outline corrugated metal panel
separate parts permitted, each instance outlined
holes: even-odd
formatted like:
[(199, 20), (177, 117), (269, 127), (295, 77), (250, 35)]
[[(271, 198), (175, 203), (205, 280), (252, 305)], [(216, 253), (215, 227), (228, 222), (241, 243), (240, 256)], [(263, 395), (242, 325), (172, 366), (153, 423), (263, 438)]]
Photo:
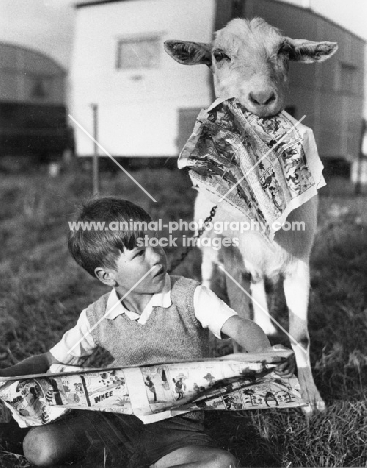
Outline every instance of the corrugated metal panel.
[(65, 100), (65, 88), (66, 72), (54, 60), (38, 52), (12, 44), (0, 43), (0, 156), (12, 156), (35, 155), (39, 157), (48, 158), (52, 155), (61, 155), (63, 151), (69, 144), (70, 134), (67, 128)]
[[(17, 99), (18, 87), (17, 78), (17, 73), (14, 73), (14, 70), (0, 70), (0, 101), (9, 101)], [(19, 95), (18, 99), (22, 99)]]
[(346, 156), (345, 149), (343, 142), (344, 137), (343, 126), (343, 112), (341, 98), (333, 92), (327, 93), (325, 92), (320, 94), (320, 118), (321, 124), (318, 129), (318, 136), (317, 140), (319, 152), (323, 157), (341, 157)]
[(61, 75), (65, 74), (64, 70), (59, 66), (50, 58), (44, 55), (25, 49), (23, 50), (19, 50), (18, 53), (21, 57), (23, 68), (26, 72), (41, 74), (44, 74), (48, 76)]
[(234, 11), (234, 5), (238, 4), (242, 6), (240, 2), (235, 2), (235, 0), (216, 0), (216, 7), (215, 5), (216, 10), (214, 28), (215, 31), (222, 28), (235, 16)]
[(12, 68), (10, 69), (16, 68), (17, 60), (17, 47), (14, 47), (7, 44), (1, 44), (0, 42), (0, 54), (1, 58), (0, 63), (0, 68)]
[(65, 101), (65, 88), (66, 72), (54, 60), (47, 56), (38, 52), (12, 44), (0, 43), (0, 101), (13, 101), (42, 104), (63, 104)]
[(54, 106), (48, 105), (35, 105), (13, 102), (7, 103), (0, 103), (0, 153), (2, 156), (9, 155), (29, 155), (31, 154), (46, 157), (46, 155), (55, 154), (61, 155), (70, 142), (68, 140), (70, 136), (67, 127), (66, 114), (66, 110), (65, 106), (59, 105)]
[(177, 143), (178, 151), (180, 152), (185, 144), (192, 133), (195, 123), (195, 121), (201, 109), (202, 108), (186, 108), (182, 109), (178, 109), (178, 134)]
[(248, 18), (258, 16), (264, 19), (270, 24), (279, 28), (285, 35), (296, 38), (302, 38), (315, 39), (317, 34), (314, 16), (307, 10), (296, 8), (291, 5), (285, 3), (265, 0), (245, 0), (245, 16)]

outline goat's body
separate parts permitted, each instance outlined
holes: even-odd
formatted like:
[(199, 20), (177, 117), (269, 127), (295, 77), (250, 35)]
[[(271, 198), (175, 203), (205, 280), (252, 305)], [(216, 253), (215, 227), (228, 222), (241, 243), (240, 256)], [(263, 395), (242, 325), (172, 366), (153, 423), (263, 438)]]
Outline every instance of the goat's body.
[[(238, 240), (238, 246), (222, 247), (220, 251), (202, 246), (202, 280), (210, 286), (214, 263), (222, 263), (226, 273), (227, 290), (231, 306), (245, 317), (249, 315), (248, 298), (250, 292), (243, 281), (245, 271), (252, 273), (251, 293), (253, 304), (254, 320), (269, 334), (274, 334), (276, 330), (268, 315), (264, 287), (264, 278), (284, 275), (284, 291), (289, 313), (289, 333), (292, 347), (295, 352), (302, 395), (313, 407), (323, 408), (324, 404), (314, 384), (310, 366), (307, 315), (310, 279), (309, 270), (309, 257), (316, 229), (317, 207), (317, 197), (315, 196), (304, 204), (290, 212), (287, 218), (288, 223), (304, 223), (304, 230), (280, 230), (276, 232), (273, 244), (268, 243), (258, 231), (237, 232), (224, 229), (220, 236)], [(251, 20), (235, 19), (217, 33), (213, 45), (183, 41), (169, 41), (165, 42), (166, 50), (177, 62), (185, 65), (206, 64), (213, 71), (216, 97), (222, 99), (237, 98), (245, 108), (259, 117), (271, 117), (283, 110), (288, 78), (288, 60), (310, 63), (328, 59), (337, 49), (337, 44), (329, 42), (315, 42), (281, 36), (280, 31), (259, 18)], [(216, 201), (209, 199), (208, 194), (200, 188), (195, 205), (195, 221), (205, 220)], [(230, 221), (238, 222), (241, 214), (224, 202), (218, 205), (215, 221), (223, 222), (228, 227)], [(212, 230), (204, 233), (206, 237), (219, 237)]]
[[(308, 265), (310, 253), (317, 225), (317, 197), (314, 197), (307, 202), (291, 212), (287, 219), (288, 223), (302, 223), (304, 230), (295, 231), (291, 229), (286, 231), (282, 229), (277, 232), (272, 243), (268, 242), (259, 231), (247, 230), (243, 232), (228, 229), (232, 222), (249, 221), (245, 219), (241, 219), (241, 215), (224, 202), (218, 205), (214, 221), (222, 223), (222, 226), (227, 227), (221, 234), (222, 238), (236, 239), (237, 247), (243, 262), (236, 275), (238, 278), (243, 273), (250, 273), (253, 289), (266, 278), (272, 278), (281, 275), (288, 278), (297, 274), (297, 265), (302, 262)], [(211, 281), (213, 272), (213, 264), (220, 264), (231, 274), (231, 260), (227, 259), (227, 251), (236, 247), (223, 247), (219, 250), (215, 250), (210, 247), (201, 247), (203, 257), (202, 264), (202, 280), (208, 287)], [(207, 217), (214, 203), (204, 192), (199, 191), (195, 204), (194, 218), (198, 224)], [(275, 330), (266, 314), (260, 311), (255, 302), (253, 306), (255, 319), (268, 333)], [(236, 304), (235, 311), (248, 318), (249, 312), (246, 305), (240, 306), (236, 298), (229, 296), (232, 306)], [(212, 230), (204, 232), (203, 236), (211, 238), (219, 236)], [(307, 308), (308, 294), (298, 300), (306, 303), (301, 309)], [(263, 309), (267, 310), (266, 304), (262, 304)]]
[[(246, 221), (250, 222), (238, 211), (228, 206), (225, 201), (218, 205), (214, 222), (221, 222), (224, 228), (221, 236), (233, 239), (238, 239), (238, 247), (244, 258), (246, 269), (251, 275), (255, 282), (265, 276), (271, 277), (282, 273), (297, 260), (308, 261), (317, 225), (317, 197), (313, 197), (309, 201), (292, 211), (287, 218), (287, 222), (292, 223), (296, 226), (304, 226), (304, 229), (297, 230), (291, 229), (286, 231), (282, 229), (276, 232), (274, 242), (269, 243), (259, 231), (247, 230), (243, 232), (228, 229), (231, 223)], [(195, 203), (195, 211), (194, 218), (198, 224), (207, 217), (211, 209), (216, 203), (215, 199), (210, 199), (204, 191), (199, 191)], [(203, 234), (208, 237), (216, 236), (214, 230), (208, 230)]]

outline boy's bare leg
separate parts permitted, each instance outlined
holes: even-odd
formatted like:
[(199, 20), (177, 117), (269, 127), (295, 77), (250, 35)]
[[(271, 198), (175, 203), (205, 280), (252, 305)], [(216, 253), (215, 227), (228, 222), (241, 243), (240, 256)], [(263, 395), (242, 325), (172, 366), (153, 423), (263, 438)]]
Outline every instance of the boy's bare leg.
[(67, 421), (67, 422), (60, 420), (45, 426), (36, 427), (31, 429), (27, 434), (23, 443), (24, 454), (28, 461), (37, 466), (49, 466), (79, 459), (84, 457), (93, 444), (93, 440), (89, 438), (85, 430), (85, 421), (79, 418), (75, 418)]
[(164, 456), (149, 468), (175, 468), (173, 467), (182, 468), (233, 468), (238, 467), (237, 461), (233, 455), (223, 450), (208, 447), (196, 446), (188, 446), (176, 450)]

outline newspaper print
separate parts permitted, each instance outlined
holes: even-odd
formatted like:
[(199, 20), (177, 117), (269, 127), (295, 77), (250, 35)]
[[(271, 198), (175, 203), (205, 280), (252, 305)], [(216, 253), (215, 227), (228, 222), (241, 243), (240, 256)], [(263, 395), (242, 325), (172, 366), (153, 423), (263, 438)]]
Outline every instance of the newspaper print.
[[(63, 366), (55, 369), (58, 373), (36, 376), (4, 379), (0, 391), (0, 398), (12, 414), (21, 427), (43, 425), (60, 417), (67, 411), (73, 409), (95, 410), (137, 415), (144, 423), (152, 422), (199, 409), (213, 410), (218, 409), (237, 410), (269, 408), (286, 408), (303, 405), (300, 395), (298, 382), (295, 377), (288, 379), (278, 377), (273, 371), (275, 363), (284, 360), (284, 353), (277, 351), (272, 355), (262, 355), (240, 354), (234, 360), (221, 359), (174, 363), (125, 368), (112, 368), (93, 370)], [(5, 421), (10, 416), (3, 411)]]
[[(237, 99), (233, 98), (224, 101), (219, 99), (206, 110), (202, 110), (199, 114), (192, 134), (182, 150), (178, 162), (179, 168), (188, 168), (193, 183), (199, 190), (203, 190), (212, 196), (214, 202), (225, 195), (225, 202), (240, 211), (248, 220), (252, 220), (259, 224), (260, 230), (268, 240), (272, 240), (275, 233), (274, 226), (281, 226), (290, 212), (310, 199), (325, 182), (322, 176), (322, 166), (311, 130), (305, 126), (300, 124), (295, 127), (297, 121), (284, 111), (272, 118), (261, 118), (246, 110)], [(236, 185), (235, 191), (227, 192)]]

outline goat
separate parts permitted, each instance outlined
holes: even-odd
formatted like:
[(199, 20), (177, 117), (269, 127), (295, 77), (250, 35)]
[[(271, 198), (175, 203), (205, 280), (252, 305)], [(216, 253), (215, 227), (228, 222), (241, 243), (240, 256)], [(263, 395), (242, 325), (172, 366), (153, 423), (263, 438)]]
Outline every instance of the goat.
[[(188, 65), (205, 64), (212, 69), (216, 97), (224, 99), (235, 97), (251, 112), (262, 118), (275, 116), (283, 109), (287, 90), (289, 61), (297, 61), (306, 63), (321, 62), (332, 56), (339, 46), (332, 42), (315, 42), (283, 36), (278, 29), (271, 26), (259, 17), (249, 20), (237, 18), (231, 21), (222, 29), (216, 32), (214, 43), (209, 44), (177, 40), (165, 41), (165, 51), (180, 64)], [(309, 408), (322, 410), (325, 406), (313, 380), (309, 355), (309, 336), (307, 318), (310, 280), (309, 259), (317, 224), (317, 197), (315, 196), (291, 212), (286, 219), (290, 222), (305, 222), (306, 230), (296, 232), (281, 229), (276, 232), (273, 246), (268, 245), (259, 232), (249, 231), (240, 235), (238, 247), (222, 247), (220, 252), (207, 248), (202, 248), (202, 282), (209, 287), (214, 265), (221, 258), (225, 268), (241, 286), (245, 286), (245, 274), (251, 273), (251, 294), (253, 305), (253, 319), (270, 335), (277, 333), (268, 313), (264, 284), (264, 277), (272, 278), (280, 274), (284, 276), (284, 292), (289, 314), (289, 334), (293, 339), (291, 344), (295, 354), (302, 397), (309, 404)], [(249, 314), (248, 300), (235, 283), (226, 277), (227, 291), (231, 307), (247, 318)], [(200, 189), (195, 202), (195, 220), (206, 219), (213, 204)], [(218, 207), (215, 220), (236, 221), (236, 216), (222, 204)], [(207, 235), (214, 235), (211, 230)]]

